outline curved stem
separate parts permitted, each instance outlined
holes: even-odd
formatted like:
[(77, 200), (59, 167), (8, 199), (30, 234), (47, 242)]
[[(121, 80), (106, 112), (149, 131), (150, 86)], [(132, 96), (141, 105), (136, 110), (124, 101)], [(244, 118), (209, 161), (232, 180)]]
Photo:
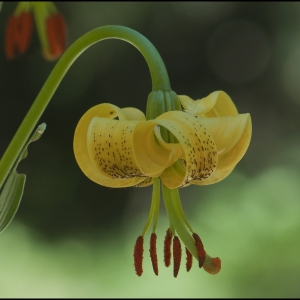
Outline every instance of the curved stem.
[(170, 91), (171, 89), (167, 72), (164, 64), (158, 52), (151, 42), (142, 35), (136, 31), (122, 26), (110, 26), (104, 26), (93, 30), (81, 37), (71, 45), (58, 62), (42, 88), (36, 99), (24, 119), (3, 156), (0, 162), (0, 189), (11, 169), (42, 114), (65, 74), (80, 54), (92, 45), (100, 41), (111, 38), (123, 40), (131, 44), (137, 48), (145, 58), (149, 68), (152, 80), (152, 90), (159, 90)]

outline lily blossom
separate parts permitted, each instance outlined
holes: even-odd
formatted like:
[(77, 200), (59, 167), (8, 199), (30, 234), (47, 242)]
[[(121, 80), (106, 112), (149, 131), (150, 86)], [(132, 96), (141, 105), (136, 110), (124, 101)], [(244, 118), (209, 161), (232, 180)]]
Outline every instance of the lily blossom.
[(165, 204), (171, 226), (166, 233), (164, 248), (164, 260), (166, 266), (170, 266), (171, 252), (173, 248), (174, 276), (178, 275), (182, 253), (180, 239), (185, 244), (187, 259), (186, 269), (190, 269), (192, 265), (192, 255), (198, 260), (200, 269), (202, 267), (209, 273), (214, 274), (218, 273), (221, 267), (221, 261), (218, 257), (212, 258), (207, 254), (200, 238), (192, 229), (185, 217), (181, 205), (177, 188), (184, 187), (192, 184), (199, 185), (206, 185), (215, 183), (227, 177), (244, 155), (250, 143), (252, 126), (250, 114), (239, 114), (230, 97), (224, 91), (216, 91), (202, 99), (194, 101), (187, 96), (178, 96), (184, 111), (174, 110), (163, 113), (154, 119), (146, 120), (144, 113), (134, 108), (120, 108), (112, 104), (105, 103), (94, 106), (85, 113), (76, 127), (74, 139), (74, 151), (77, 163), (85, 175), (93, 181), (103, 186), (116, 188), (120, 188), (133, 186), (142, 187), (153, 184), (153, 192), (152, 203), (148, 220), (142, 234), (136, 241), (134, 255), (136, 273), (140, 276), (143, 272), (142, 265), (144, 236), (152, 220), (154, 224), (150, 240), (150, 254), (155, 274), (158, 275), (158, 267), (156, 249), (156, 237), (155, 230), (158, 217), (160, 188), (161, 181)]

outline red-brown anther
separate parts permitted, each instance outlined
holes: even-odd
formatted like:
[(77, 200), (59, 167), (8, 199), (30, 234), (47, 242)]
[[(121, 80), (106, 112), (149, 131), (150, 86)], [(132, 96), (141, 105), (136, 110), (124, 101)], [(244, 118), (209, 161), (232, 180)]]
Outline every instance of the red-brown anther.
[(203, 265), (206, 257), (206, 253), (204, 249), (203, 244), (199, 236), (195, 233), (192, 234), (194, 235), (192, 235), (195, 241), (195, 245), (197, 250), (199, 262), (199, 267), (200, 269)]
[(192, 262), (193, 260), (192, 255), (187, 248), (185, 248), (186, 250), (186, 268), (187, 272), (189, 272), (192, 266)]
[(142, 236), (139, 236), (136, 241), (134, 248), (134, 265), (136, 273), (139, 276), (141, 276), (143, 272), (142, 265), (143, 257), (143, 253), (144, 249), (143, 248), (143, 244), (144, 240)]
[(166, 234), (164, 242), (164, 258), (165, 266), (168, 267), (170, 266), (171, 260), (171, 248), (172, 236), (172, 232), (169, 228), (166, 232)]
[(158, 263), (156, 247), (156, 243), (157, 237), (155, 233), (153, 233), (151, 234), (150, 243), (150, 255), (152, 263), (154, 273), (157, 275), (158, 275)]
[(46, 21), (47, 34), (49, 45), (49, 51), (44, 51), (44, 55), (47, 59), (52, 60), (56, 59), (65, 51), (66, 47), (66, 25), (63, 16), (59, 13), (58, 12), (48, 17)]
[(18, 16), (12, 15), (9, 19), (7, 23), (5, 37), (5, 54), (7, 59), (11, 59), (15, 58), (16, 51), (21, 54), (25, 53), (28, 48), (31, 38), (33, 26), (33, 18), (31, 13), (23, 12)]
[(173, 274), (176, 279), (177, 276), (179, 271), (181, 260), (182, 253), (180, 241), (178, 237), (176, 235), (173, 239), (173, 257), (174, 267)]

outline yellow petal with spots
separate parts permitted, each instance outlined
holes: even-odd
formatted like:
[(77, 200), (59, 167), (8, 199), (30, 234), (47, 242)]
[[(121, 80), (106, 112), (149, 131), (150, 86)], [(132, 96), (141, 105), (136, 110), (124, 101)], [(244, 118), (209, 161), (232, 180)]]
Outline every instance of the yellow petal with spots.
[(222, 180), (228, 176), (233, 170), (235, 166), (234, 167), (224, 170), (220, 170), (216, 169), (214, 173), (209, 177), (205, 179), (201, 180), (192, 181), (191, 184), (200, 185), (208, 185), (216, 183)]
[(134, 117), (141, 118), (143, 113), (134, 108), (130, 110), (130, 113), (125, 112), (121, 109), (111, 104), (102, 104), (94, 106), (90, 109), (83, 115), (78, 124), (75, 131), (74, 140), (73, 144), (75, 157), (78, 164), (81, 169), (86, 176), (93, 181), (104, 186), (111, 187), (126, 187), (136, 185), (144, 181), (146, 179), (137, 177), (133, 178), (128, 178), (125, 180), (121, 178), (112, 179), (111, 177), (103, 175), (103, 173), (97, 171), (94, 166), (94, 157), (90, 157), (88, 149), (87, 138), (88, 129), (91, 121), (95, 116), (105, 118), (112, 119), (117, 117), (121, 120), (128, 120)]
[(113, 179), (127, 179), (137, 177), (146, 177), (146, 175), (139, 167), (134, 154), (134, 140), (133, 142), (134, 131), (139, 121), (130, 121), (110, 120), (110, 119), (94, 117), (91, 121), (88, 129), (87, 140), (88, 153), (91, 161), (95, 169), (104, 176)]
[(173, 134), (182, 148), (183, 156), (182, 160), (175, 165), (173, 165), (164, 171), (160, 178), (162, 182), (166, 187), (171, 189), (187, 185), (191, 181), (209, 177), (214, 171), (217, 165), (217, 149), (213, 139), (207, 130), (198, 118), (180, 111), (171, 111), (163, 114), (156, 118), (155, 121)]
[(215, 118), (206, 118), (198, 117), (213, 137), (216, 144), (217, 148), (218, 155), (223, 154), (227, 152), (232, 149), (241, 138), (245, 131), (247, 126), (251, 125), (251, 120), (249, 125), (250, 115), (248, 114), (241, 114), (234, 116), (227, 116)]
[(155, 178), (160, 176), (165, 169), (173, 164), (180, 156), (182, 152), (181, 148), (179, 144), (168, 144), (163, 141), (160, 136), (160, 141), (155, 137), (154, 131), (157, 132), (158, 128), (156, 120), (150, 120), (146, 122), (139, 122), (136, 127), (134, 133), (134, 155), (136, 160), (139, 167), (147, 176)]
[(252, 127), (250, 115), (248, 114), (240, 114), (240, 115), (216, 118), (201, 118), (202, 123), (206, 126), (213, 137), (217, 146), (218, 156), (218, 164), (216, 170), (209, 178), (198, 181), (194, 181), (191, 183), (198, 185), (206, 185), (215, 183), (222, 180), (231, 173), (236, 165), (244, 155), (250, 143)]

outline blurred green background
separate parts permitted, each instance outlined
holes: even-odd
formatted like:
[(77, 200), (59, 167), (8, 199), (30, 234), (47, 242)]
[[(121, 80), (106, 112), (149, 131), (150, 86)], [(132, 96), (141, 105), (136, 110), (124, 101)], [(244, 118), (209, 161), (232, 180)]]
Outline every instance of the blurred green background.
[[(42, 138), (29, 146), (29, 156), (19, 164), (18, 171), (27, 174), (24, 196), (16, 216), (11, 225), (0, 235), (0, 297), (277, 297), (300, 297), (300, 183), (299, 129), (300, 120), (300, 3), (266, 2), (234, 2), (228, 3), (206, 2), (165, 2), (160, 3), (106, 2), (61, 2), (56, 5), (64, 15), (68, 25), (68, 41), (69, 45), (86, 32), (100, 26), (113, 24), (131, 27), (144, 35), (156, 46), (166, 64), (173, 90), (178, 94), (185, 94), (195, 99), (201, 98), (216, 90), (224, 90), (230, 95), (241, 113), (251, 113), (253, 125), (253, 135), (249, 150), (230, 176), (218, 184), (204, 187), (190, 187), (180, 190), (182, 202), (188, 219), (196, 232), (200, 235), (209, 254), (222, 258), (222, 271), (214, 277), (195, 267), (187, 274), (182, 266), (177, 279), (172, 277), (172, 268), (164, 268), (162, 259), (163, 239), (169, 222), (162, 206), (157, 233), (158, 237), (159, 277), (153, 274), (146, 243), (144, 255), (144, 272), (141, 278), (136, 277), (133, 266), (133, 246), (145, 223), (150, 208), (151, 188), (108, 189), (95, 184), (85, 177), (75, 162), (72, 147), (73, 133), (79, 119), (87, 109), (99, 103), (108, 102), (121, 107), (133, 106), (145, 111), (146, 100), (152, 86), (147, 66), (139, 52), (130, 45), (118, 40), (108, 40), (95, 45), (80, 56), (65, 77), (41, 119), (48, 127)], [(40, 52), (40, 45), (35, 29), (28, 53), (16, 60), (7, 62), (2, 49), (0, 57), (0, 89), (1, 97), (0, 120), (0, 156), (4, 152), (22, 120), (55, 64), (44, 60)], [(4, 49), (4, 34), (6, 21), (15, 8), (16, 3), (10, 2), (3, 5), (0, 17), (0, 48)]]

